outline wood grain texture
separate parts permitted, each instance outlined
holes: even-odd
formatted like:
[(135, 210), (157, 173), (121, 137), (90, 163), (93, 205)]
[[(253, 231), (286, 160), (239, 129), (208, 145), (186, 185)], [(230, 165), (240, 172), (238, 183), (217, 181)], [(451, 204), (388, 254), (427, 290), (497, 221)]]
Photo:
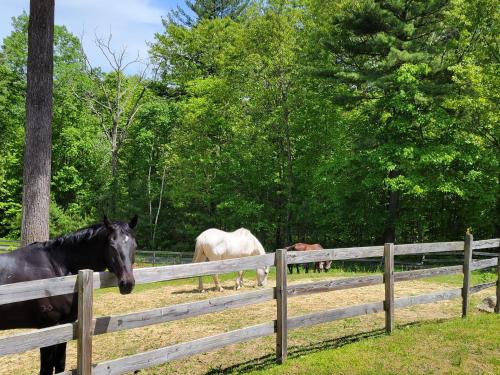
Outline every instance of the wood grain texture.
[[(244, 328), (209, 337), (174, 345), (167, 347), (137, 354), (113, 360), (100, 363), (93, 366), (92, 375), (114, 375), (121, 374), (159, 365), (173, 360), (208, 351), (223, 347), (231, 344), (245, 342), (260, 337), (274, 334), (275, 330), (275, 323), (271, 322)], [(63, 373), (70, 375), (71, 371)]]
[(376, 257), (381, 257), (383, 254), (383, 246), (371, 246), (369, 247), (360, 247), (346, 248), (328, 249), (308, 251), (305, 252), (289, 251), (287, 258), (287, 264), (305, 263), (329, 260), (341, 260), (365, 258)]
[(454, 289), (432, 293), (425, 294), (412, 296), (403, 297), (395, 299), (395, 308), (404, 308), (413, 305), (432, 303), (445, 300), (457, 298), (461, 296), (462, 289), (459, 288)]
[(425, 269), (415, 270), (409, 271), (397, 272), (394, 274), (394, 278), (395, 282), (398, 282), (418, 279), (425, 278), (442, 275), (456, 274), (461, 273), (463, 269), (462, 264), (457, 266), (440, 267)]
[(76, 291), (76, 275), (69, 276), (23, 282), (0, 285), (0, 304), (4, 304), (51, 296), (75, 293)]
[(92, 333), (93, 295), (93, 270), (80, 270), (78, 273), (78, 310), (77, 333), (77, 375), (90, 375), (92, 371)]
[(331, 291), (348, 289), (380, 284), (383, 284), (383, 275), (375, 275), (371, 276), (354, 277), (339, 279), (328, 280), (305, 283), (289, 285), (287, 288), (288, 296), (293, 297), (310, 294)]
[(384, 274), (385, 298), (384, 302), (385, 318), (385, 325), (386, 333), (391, 333), (394, 329), (394, 243), (386, 243), (384, 246)]
[(497, 239), (488, 239), (484, 240), (474, 241), (473, 245), (473, 249), (483, 249), (500, 247), (500, 238), (495, 238)]
[(20, 333), (15, 335), (3, 337), (0, 338), (0, 356), (23, 352), (30, 350), (53, 345), (69, 341), (76, 337), (76, 325), (74, 324), (65, 324), (37, 330), (32, 332)]
[(288, 328), (289, 330), (332, 321), (380, 312), (384, 310), (384, 304), (382, 300), (381, 302), (370, 303), (352, 306), (319, 312), (299, 316), (293, 317), (288, 319)]
[(464, 245), (464, 256), (463, 271), (464, 275), (463, 279), (462, 298), (462, 317), (466, 317), (468, 312), (469, 302), (469, 293), (471, 273), (473, 238), (472, 234), (467, 233), (465, 238)]
[(484, 259), (480, 260), (472, 261), (470, 265), (470, 271), (475, 270), (493, 267), (496, 267), (498, 263), (498, 258), (494, 258)]
[(497, 272), (496, 291), (496, 304), (494, 310), (496, 314), (500, 313), (500, 248), (498, 254), (497, 260), (498, 259), (497, 268)]
[(430, 243), (408, 244), (395, 245), (394, 255), (420, 254), (425, 253), (445, 252), (456, 251), (460, 251), (464, 249), (464, 241), (456, 241), (454, 242), (446, 242)]
[(276, 288), (277, 310), (277, 324), (276, 347), (276, 359), (277, 363), (281, 364), (287, 359), (287, 345), (288, 341), (287, 314), (287, 250), (283, 249), (276, 250)]

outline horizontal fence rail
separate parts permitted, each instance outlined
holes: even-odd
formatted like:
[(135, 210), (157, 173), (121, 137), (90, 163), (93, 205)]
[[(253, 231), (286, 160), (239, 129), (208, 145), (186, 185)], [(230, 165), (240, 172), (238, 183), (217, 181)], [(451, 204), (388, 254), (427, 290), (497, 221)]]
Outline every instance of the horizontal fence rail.
[[(398, 272), (394, 272), (394, 256), (443, 252), (462, 252), (472, 254), (474, 249), (487, 249), (499, 247), (500, 239), (473, 241), (469, 234), (465, 241), (421, 244), (395, 245), (332, 249), (303, 252), (289, 252), (280, 249), (280, 260), (276, 261), (274, 253), (251, 257), (210, 262), (138, 269), (134, 271), (137, 284), (149, 283), (266, 267), (275, 265), (280, 276), (280, 292), (272, 288), (168, 306), (132, 313), (92, 318), (92, 314), (82, 313), (82, 318), (76, 322), (0, 338), (0, 355), (12, 354), (66, 342), (84, 335), (87, 341), (79, 346), (78, 361), (83, 366), (91, 366), (91, 336), (120, 331), (203, 315), (270, 301), (277, 300), (277, 320), (224, 333), (92, 365), (91, 374), (116, 374), (143, 369), (176, 359), (264, 336), (275, 334), (281, 339), (277, 340), (279, 363), (287, 358), (287, 330), (363, 315), (385, 312), (388, 332), (392, 331), (394, 310), (414, 305), (437, 302), (461, 297), (468, 302), (469, 295), (497, 285), (497, 296), (500, 280), (471, 286), (468, 281), (460, 288), (419, 295), (394, 298), (394, 283), (436, 276), (466, 273), (464, 279), (470, 280), (470, 271), (494, 267), (500, 272), (498, 253), (484, 253), (492, 258), (477, 260), (465, 257), (462, 265)], [(357, 259), (383, 256), (386, 248), (385, 265), (385, 276), (381, 274), (319, 281), (287, 285), (286, 266), (290, 264), (335, 260)], [(286, 298), (316, 293), (333, 291), (381, 284), (385, 284), (386, 300), (353, 306), (349, 306), (299, 316), (287, 317)], [(78, 292), (78, 276), (66, 276), (57, 278), (10, 284), (0, 286), (0, 304), (74, 293)], [(87, 277), (87, 283), (80, 282), (80, 291), (92, 301), (92, 289), (116, 287), (116, 279), (113, 274), (106, 272), (95, 273), (83, 272)], [(63, 374), (74, 374), (77, 370), (70, 370)], [(498, 301), (495, 309), (498, 313)], [(85, 324), (83, 331), (80, 324)]]

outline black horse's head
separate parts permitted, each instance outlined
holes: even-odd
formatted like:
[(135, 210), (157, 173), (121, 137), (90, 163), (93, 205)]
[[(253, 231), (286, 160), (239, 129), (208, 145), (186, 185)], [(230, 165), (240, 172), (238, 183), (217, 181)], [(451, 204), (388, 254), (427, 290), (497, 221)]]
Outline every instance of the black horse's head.
[(116, 275), (118, 282), (118, 286), (121, 294), (129, 294), (132, 290), (135, 284), (133, 272), (133, 265), (135, 261), (135, 253), (137, 245), (133, 229), (137, 224), (138, 219), (137, 215), (133, 217), (129, 223), (121, 222), (111, 222), (104, 216), (104, 224), (107, 231), (107, 242), (105, 246), (105, 258), (108, 269)]

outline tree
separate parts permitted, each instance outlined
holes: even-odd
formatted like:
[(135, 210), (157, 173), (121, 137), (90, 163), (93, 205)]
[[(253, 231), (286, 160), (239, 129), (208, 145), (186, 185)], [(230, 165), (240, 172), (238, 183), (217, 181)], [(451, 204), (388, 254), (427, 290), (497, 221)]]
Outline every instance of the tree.
[[(367, 168), (363, 184), (379, 192), (380, 207), (385, 207), (385, 212), (378, 212), (384, 219), (382, 242), (395, 242), (398, 218), (405, 198), (409, 201), (413, 198), (421, 199), (425, 193), (429, 197), (439, 192), (459, 200), (463, 196), (454, 174), (447, 174), (448, 163), (454, 163), (458, 147), (449, 135), (453, 120), (442, 106), (444, 100), (453, 83), (449, 68), (461, 58), (455, 45), (459, 37), (455, 27), (446, 22), (446, 13), (454, 7), (449, 0), (417, 1), (409, 2), (365, 0), (361, 1), (346, 1), (330, 6), (330, 31), (323, 45), (332, 53), (334, 64), (321, 73), (347, 89), (336, 100), (360, 108), (366, 120), (354, 124), (357, 137), (356, 152), (352, 160)], [(435, 173), (434, 178), (426, 182), (420, 167), (427, 164), (425, 173)]]
[(106, 39), (97, 39), (96, 44), (110, 65), (111, 73), (104, 73), (99, 69), (93, 68), (88, 59), (86, 58), (88, 73), (92, 81), (92, 85), (83, 98), (87, 101), (92, 111), (99, 119), (103, 133), (110, 147), (111, 161), (111, 177), (112, 181), (111, 192), (111, 213), (116, 215), (116, 205), (119, 186), (118, 181), (119, 153), (123, 144), (127, 139), (129, 130), (143, 102), (147, 87), (145, 83), (149, 65), (144, 66), (142, 70), (138, 75), (127, 77), (125, 69), (140, 63), (139, 58), (126, 61), (126, 49), (124, 48), (119, 51), (114, 50), (111, 45), (111, 35)]
[(30, 0), (30, 17), (28, 31), (27, 93), (26, 98), (26, 127), (23, 184), (23, 208), (21, 236), (23, 244), (39, 241), (49, 240), (49, 212), (50, 200), (52, 116), (53, 62), (54, 14), (54, 0), (35, 1)]
[(251, 0), (185, 0), (186, 5), (194, 15), (194, 17), (186, 12), (182, 7), (178, 6), (172, 13), (169, 19), (184, 26), (190, 27), (194, 26), (200, 21), (204, 19), (213, 20), (227, 17), (236, 20), (244, 11), (248, 6)]

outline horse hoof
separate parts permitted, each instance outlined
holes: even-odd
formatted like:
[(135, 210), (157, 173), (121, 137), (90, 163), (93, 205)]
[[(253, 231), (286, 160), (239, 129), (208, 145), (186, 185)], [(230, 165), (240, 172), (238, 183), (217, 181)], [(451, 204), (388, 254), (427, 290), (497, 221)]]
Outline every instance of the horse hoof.
[(224, 288), (220, 287), (218, 290), (219, 292), (223, 292), (224, 290)]

